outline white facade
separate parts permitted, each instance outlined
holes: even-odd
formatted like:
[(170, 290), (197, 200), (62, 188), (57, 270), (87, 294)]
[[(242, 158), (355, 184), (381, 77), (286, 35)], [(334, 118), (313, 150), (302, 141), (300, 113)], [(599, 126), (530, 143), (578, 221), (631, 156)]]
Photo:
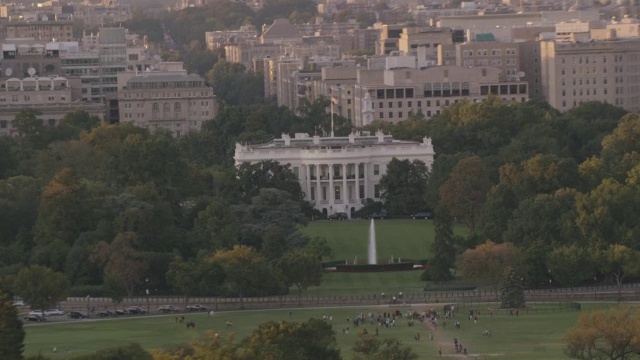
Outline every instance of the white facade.
[(351, 217), (353, 213), (363, 207), (363, 201), (368, 199), (380, 200), (380, 192), (379, 183), (382, 176), (386, 173), (387, 165), (393, 158), (423, 161), (430, 169), (434, 159), (434, 150), (429, 137), (420, 142), (394, 140), (391, 135), (384, 135), (381, 131), (372, 136), (365, 132), (352, 134), (347, 137), (328, 137), (310, 136), (306, 134), (297, 134), (292, 138), (284, 133), (281, 139), (258, 145), (236, 143), (235, 158), (236, 167), (245, 162), (254, 163), (266, 160), (273, 160), (285, 164), (290, 164), (292, 170), (299, 179), (305, 200), (310, 202), (316, 209), (328, 215), (338, 212), (345, 212)]

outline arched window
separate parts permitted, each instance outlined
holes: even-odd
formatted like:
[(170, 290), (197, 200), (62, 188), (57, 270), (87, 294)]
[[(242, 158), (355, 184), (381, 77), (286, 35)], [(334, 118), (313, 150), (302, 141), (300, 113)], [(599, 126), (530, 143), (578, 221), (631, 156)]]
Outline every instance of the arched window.
[(153, 103), (152, 108), (153, 111), (155, 112), (159, 111), (159, 104), (157, 103)]
[(181, 112), (181, 103), (177, 102), (176, 102), (174, 106), (174, 111), (177, 112)]

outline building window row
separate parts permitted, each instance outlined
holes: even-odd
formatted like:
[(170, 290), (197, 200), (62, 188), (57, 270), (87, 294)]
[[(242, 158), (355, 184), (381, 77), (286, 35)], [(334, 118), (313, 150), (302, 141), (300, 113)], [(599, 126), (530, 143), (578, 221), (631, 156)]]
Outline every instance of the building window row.
[(501, 85), (481, 85), (480, 90), (481, 95), (496, 94), (506, 95), (507, 94), (527, 94), (527, 84), (503, 84)]
[(392, 88), (390, 89), (377, 89), (375, 92), (377, 99), (385, 99), (406, 98), (414, 98), (414, 88)]

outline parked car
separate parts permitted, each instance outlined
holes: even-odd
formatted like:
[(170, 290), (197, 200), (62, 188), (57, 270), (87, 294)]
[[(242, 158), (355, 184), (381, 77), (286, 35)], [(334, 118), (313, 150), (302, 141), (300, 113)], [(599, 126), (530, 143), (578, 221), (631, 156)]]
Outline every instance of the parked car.
[(388, 216), (387, 215), (386, 212), (374, 212), (368, 216), (368, 219), (383, 219)]
[(178, 312), (181, 310), (171, 305), (164, 305), (159, 307), (159, 312), (162, 313), (173, 313)]
[(100, 311), (99, 311), (95, 314), (99, 317), (107, 317), (116, 316), (116, 312), (109, 310), (102, 310)]
[(147, 312), (143, 309), (137, 306), (130, 306), (132, 307), (127, 307), (125, 310), (129, 313), (127, 314), (137, 315), (146, 314)]
[(198, 304), (194, 304), (196, 305), (189, 305), (186, 307), (187, 311), (196, 312), (201, 311), (199, 312), (204, 312), (208, 311), (208, 308)]
[(84, 319), (88, 317), (85, 313), (77, 311), (72, 311), (67, 314), (68, 318), (73, 319)]
[(430, 211), (420, 211), (411, 215), (411, 218), (415, 220), (416, 219), (433, 219), (434, 217), (434, 213)]
[(347, 220), (348, 218), (348, 214), (343, 212), (336, 212), (336, 213), (329, 215), (328, 218), (330, 220)]
[(123, 309), (118, 309), (114, 311), (117, 316), (127, 315), (130, 313), (127, 310)]
[(30, 321), (37, 322), (41, 322), (46, 321), (46, 318), (43, 316), (38, 314), (30, 313), (24, 317), (25, 320)]
[(24, 301), (23, 300), (18, 298), (14, 298), (13, 302), (13, 306), (18, 307), (24, 307), (25, 305)]
[(44, 315), (45, 317), (58, 316), (64, 316), (65, 314), (65, 312), (58, 309), (49, 309), (44, 311)]
[(33, 310), (29, 312), (28, 315), (33, 315), (40, 316), (44, 317), (45, 315), (43, 310)]

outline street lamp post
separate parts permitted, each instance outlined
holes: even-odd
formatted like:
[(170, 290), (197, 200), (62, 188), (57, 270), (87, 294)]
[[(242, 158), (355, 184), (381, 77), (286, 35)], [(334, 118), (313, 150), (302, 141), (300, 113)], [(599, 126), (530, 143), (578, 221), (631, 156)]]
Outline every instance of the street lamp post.
[(146, 287), (147, 309), (147, 313), (149, 316), (150, 312), (149, 295), (150, 293), (148, 287), (148, 283), (149, 279), (147, 277), (145, 280)]
[(86, 297), (87, 301), (87, 317), (89, 317), (90, 311), (90, 295), (89, 293)]

